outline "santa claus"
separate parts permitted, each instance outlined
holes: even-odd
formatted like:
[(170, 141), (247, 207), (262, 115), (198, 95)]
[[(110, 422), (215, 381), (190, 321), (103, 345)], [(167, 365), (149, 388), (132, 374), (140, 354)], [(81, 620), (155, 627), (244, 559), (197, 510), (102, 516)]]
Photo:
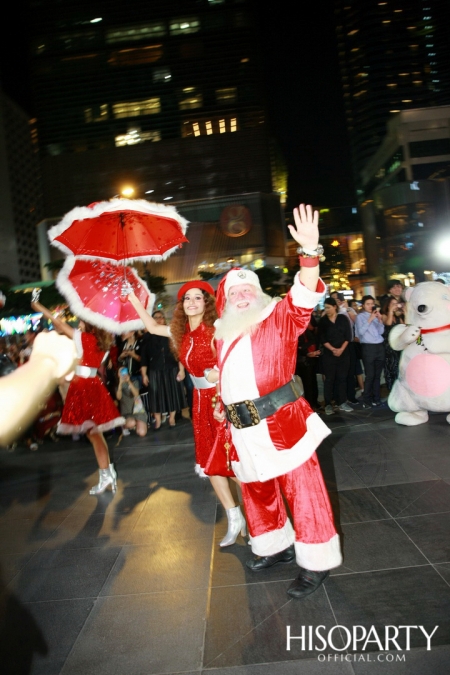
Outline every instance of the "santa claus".
[[(319, 259), (323, 249), (318, 244), (318, 213), (309, 206), (300, 205), (294, 212), (295, 226), (289, 226), (291, 234), (299, 245), (300, 270), (287, 297), (275, 300), (263, 294), (257, 275), (248, 269), (231, 269), (218, 288), (217, 304), (221, 317), (217, 323), (218, 369), (204, 373), (210, 381), (220, 378), (222, 403), (216, 404), (215, 417), (221, 421), (226, 416), (232, 425), (232, 436), (239, 457), (232, 466), (241, 483), (252, 549), (255, 557), (247, 562), (247, 567), (256, 572), (277, 564), (296, 561), (302, 570), (287, 591), (291, 597), (302, 598), (315, 591), (327, 577), (330, 569), (339, 566), (342, 560), (339, 537), (334, 525), (332, 512), (315, 450), (330, 431), (301, 395), (301, 388), (294, 378), (298, 337), (308, 326), (312, 309), (319, 303), (325, 292), (325, 285), (319, 277)], [(283, 494), (289, 506), (293, 519), (293, 526), (287, 515), (283, 500)]]

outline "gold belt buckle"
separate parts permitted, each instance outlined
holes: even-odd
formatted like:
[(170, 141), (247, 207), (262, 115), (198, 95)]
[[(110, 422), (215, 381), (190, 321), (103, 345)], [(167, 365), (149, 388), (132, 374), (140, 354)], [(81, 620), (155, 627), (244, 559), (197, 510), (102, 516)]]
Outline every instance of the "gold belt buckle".
[[(246, 428), (259, 424), (261, 420), (259, 413), (253, 401), (251, 400), (245, 400), (237, 404), (233, 404), (227, 405), (227, 410), (229, 414), (229, 419), (235, 428), (240, 429)], [(251, 424), (243, 424), (240, 418), (236, 409), (237, 405), (245, 405), (250, 415), (251, 420)]]
[(244, 402), (250, 414), (250, 415), (252, 422), (252, 426), (255, 425), (259, 424), (261, 420), (259, 413), (255, 405), (253, 400), (246, 400)]

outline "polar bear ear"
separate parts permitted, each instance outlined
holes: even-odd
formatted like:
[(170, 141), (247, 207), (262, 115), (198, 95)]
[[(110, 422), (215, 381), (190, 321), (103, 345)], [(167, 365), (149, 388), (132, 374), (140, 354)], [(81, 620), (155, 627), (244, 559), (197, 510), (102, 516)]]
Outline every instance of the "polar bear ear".
[(407, 302), (408, 300), (409, 302), (412, 292), (413, 292), (413, 288), (409, 287), (409, 289), (408, 287), (404, 293), (404, 296)]

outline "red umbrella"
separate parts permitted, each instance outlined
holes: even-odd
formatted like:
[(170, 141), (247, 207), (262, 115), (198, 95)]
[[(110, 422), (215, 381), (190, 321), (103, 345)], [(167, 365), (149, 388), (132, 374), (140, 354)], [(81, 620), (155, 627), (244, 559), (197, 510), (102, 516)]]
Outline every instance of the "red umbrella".
[(131, 287), (149, 313), (151, 313), (155, 298), (148, 288), (147, 284), (141, 279), (133, 268), (115, 265), (104, 261), (81, 259), (70, 255), (66, 260), (56, 279), (56, 285), (67, 300), (72, 311), (80, 318), (95, 326), (114, 333), (122, 333), (131, 330), (138, 330), (143, 328), (143, 323), (132, 306), (126, 299), (126, 289)]
[(160, 261), (165, 259), (178, 249), (182, 243), (188, 241), (185, 236), (188, 221), (181, 216), (173, 206), (148, 202), (144, 200), (134, 200), (115, 198), (108, 201), (98, 202), (86, 207), (76, 207), (66, 214), (61, 222), (50, 229), (48, 233), (51, 243), (67, 254), (72, 254), (88, 259), (103, 259), (113, 261), (129, 262), (137, 260), (144, 261)]

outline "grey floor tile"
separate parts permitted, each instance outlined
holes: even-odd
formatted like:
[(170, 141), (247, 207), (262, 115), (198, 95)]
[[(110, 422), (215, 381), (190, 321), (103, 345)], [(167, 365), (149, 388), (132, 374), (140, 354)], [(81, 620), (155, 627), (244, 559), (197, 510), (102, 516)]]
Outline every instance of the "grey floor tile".
[(93, 672), (91, 664), (95, 664), (95, 675), (149, 675), (153, 673), (173, 673), (200, 670), (207, 599), (207, 591), (197, 590), (102, 598), (97, 601), (60, 675), (76, 675)]
[(35, 522), (32, 520), (12, 520), (4, 522), (0, 525), (0, 554), (17, 554), (30, 553), (38, 550), (45, 544), (48, 539), (52, 537), (61, 523), (66, 517), (62, 514), (53, 512), (46, 514), (42, 520)]
[(326, 670), (327, 666), (316, 658), (291, 661), (282, 661), (252, 665), (238, 666), (227, 668), (202, 669), (202, 674), (207, 675), (323, 675), (328, 672), (332, 675), (354, 675), (354, 671), (349, 663), (336, 661), (332, 663), (332, 669)]
[(432, 481), (423, 481), (414, 483), (384, 486), (385, 487), (372, 487), (371, 492), (381, 503), (393, 517), (404, 516), (410, 516), (450, 511), (450, 486), (444, 482), (439, 480)]
[[(250, 584), (248, 586), (212, 588), (205, 641), (204, 668), (216, 667), (220, 668), (252, 664), (304, 659), (316, 655), (308, 650), (308, 645), (292, 640), (291, 651), (287, 651), (287, 626), (290, 626), (291, 635), (299, 635), (303, 625), (323, 625), (329, 628), (336, 625), (323, 587), (301, 602), (289, 599), (286, 593), (288, 585), (284, 582)], [(336, 646), (342, 645), (337, 634)]]
[[(331, 576), (326, 583), (326, 590), (338, 624), (346, 627), (351, 631), (353, 626), (364, 626), (367, 631), (373, 626), (384, 635), (385, 625), (408, 625), (423, 626), (430, 633), (436, 625), (439, 627), (432, 639), (432, 646), (450, 645), (450, 616), (448, 610), (450, 602), (450, 587), (431, 566), (415, 567), (358, 574)], [(411, 648), (426, 648), (426, 640), (420, 630), (413, 630), (411, 634)], [(405, 631), (399, 635), (398, 642), (402, 648), (406, 648)], [(377, 644), (367, 645), (367, 651), (377, 651)]]
[[(139, 512), (135, 513), (99, 513), (79, 512), (70, 514), (43, 544), (43, 548), (59, 549), (66, 548), (101, 548), (110, 546), (115, 547), (126, 544), (140, 516)], [(97, 499), (102, 500), (113, 499), (112, 495), (108, 496), (106, 493)]]
[(123, 547), (101, 592), (102, 596), (120, 595), (182, 590), (189, 590), (199, 588), (207, 589), (209, 583), (211, 552), (212, 542), (211, 537), (188, 542), (170, 537), (158, 542), (157, 547), (153, 544), (149, 546), (127, 546)]
[(91, 600), (76, 601), (70, 604), (51, 603), (23, 604), (13, 595), (8, 594), (2, 601), (2, 627), (0, 639), (0, 659), (3, 673), (18, 675), (58, 675), (69, 652), (93, 604)]
[[(406, 652), (390, 652), (388, 657), (386, 652), (381, 652), (377, 659), (372, 655), (373, 660), (369, 661), (356, 661), (352, 664), (355, 675), (447, 675), (450, 671), (450, 647), (441, 646), (432, 648), (430, 651), (416, 649)], [(387, 660), (392, 657), (392, 661)]]
[(352, 467), (365, 486), (370, 487), (375, 486), (433, 480), (439, 478), (440, 476), (413, 458), (403, 456), (399, 456), (395, 459), (391, 460), (386, 459), (376, 463), (367, 463)]
[(371, 570), (390, 569), (419, 565), (425, 565), (429, 562), (393, 520), (382, 520), (376, 521), (342, 525), (343, 539), (343, 552), (344, 560), (342, 565), (331, 572), (332, 575), (346, 573), (350, 571), (362, 572)]
[(448, 563), (444, 563), (434, 564), (433, 566), (436, 570), (447, 582), (450, 586), (450, 562)]
[(0, 589), (18, 574), (23, 569), (35, 553), (29, 553), (27, 554), (10, 554), (12, 555), (4, 554), (0, 555)]
[(197, 539), (211, 536), (214, 528), (216, 505), (212, 500), (193, 501), (188, 494), (175, 490), (167, 490), (163, 488), (150, 497), (135, 526), (129, 535), (126, 543), (136, 545), (146, 545), (163, 541), (168, 537), (181, 540)]
[(8, 591), (14, 593), (24, 602), (35, 602), (49, 600), (63, 600), (77, 598), (97, 597), (109, 574), (119, 553), (120, 549), (116, 548), (93, 548), (89, 549), (42, 550), (36, 553), (16, 577), (8, 584)]
[(384, 519), (388, 518), (389, 514), (386, 510), (373, 495), (369, 489), (363, 488), (364, 489), (350, 490), (330, 491), (329, 494), (336, 522), (342, 524), (360, 522)]
[(429, 560), (434, 563), (445, 562), (450, 562), (450, 512), (419, 516), (404, 518), (398, 518), (397, 521), (407, 534)]

